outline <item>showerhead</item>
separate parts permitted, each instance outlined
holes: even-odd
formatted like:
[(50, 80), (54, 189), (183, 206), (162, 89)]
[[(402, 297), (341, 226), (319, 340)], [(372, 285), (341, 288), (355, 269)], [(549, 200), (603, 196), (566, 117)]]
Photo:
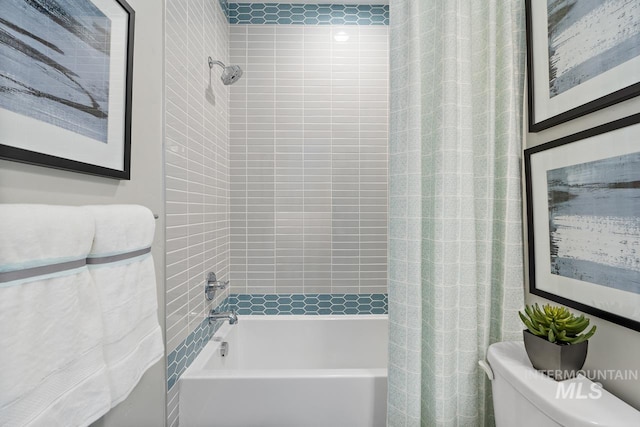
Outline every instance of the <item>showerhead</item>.
[(243, 72), (239, 65), (232, 65), (224, 68), (224, 70), (222, 74), (221, 79), (224, 85), (229, 85), (235, 83), (242, 76)]
[(221, 66), (223, 68), (223, 72), (221, 76), (221, 79), (224, 85), (229, 85), (234, 83), (239, 80), (243, 73), (242, 69), (237, 65), (225, 66), (225, 64), (220, 61), (215, 61), (210, 57), (208, 57), (208, 63), (210, 70), (214, 64)]

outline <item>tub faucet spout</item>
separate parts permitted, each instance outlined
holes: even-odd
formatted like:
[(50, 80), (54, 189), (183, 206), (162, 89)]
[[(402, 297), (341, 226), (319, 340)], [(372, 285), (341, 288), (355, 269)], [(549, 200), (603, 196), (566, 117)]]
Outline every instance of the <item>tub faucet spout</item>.
[(213, 321), (222, 320), (228, 320), (230, 325), (235, 325), (238, 321), (237, 314), (233, 311), (221, 312), (216, 312), (215, 309), (212, 309), (208, 317), (210, 325)]

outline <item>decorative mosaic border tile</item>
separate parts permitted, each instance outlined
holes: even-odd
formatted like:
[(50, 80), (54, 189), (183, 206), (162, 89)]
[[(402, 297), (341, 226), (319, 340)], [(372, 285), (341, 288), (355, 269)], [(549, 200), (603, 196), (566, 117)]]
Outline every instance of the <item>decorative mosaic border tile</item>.
[[(315, 315), (382, 314), (388, 314), (388, 294), (232, 294), (223, 301), (215, 310), (220, 311), (235, 310), (238, 315)], [(175, 385), (182, 374), (192, 363), (223, 322), (219, 321), (210, 326), (205, 318), (198, 327), (174, 350), (167, 356), (167, 381), (169, 390)]]
[(219, 0), (219, 3), (222, 10), (224, 14), (227, 19), (228, 22), (229, 18), (229, 4), (228, 0)]
[(356, 314), (388, 314), (388, 301), (387, 294), (234, 294), (229, 296), (229, 307), (234, 309), (238, 315), (297, 315)]
[(277, 3), (227, 3), (229, 24), (272, 24), (289, 25), (293, 24), (314, 25), (389, 25), (389, 5), (355, 5), (333, 4), (299, 4)]
[[(215, 322), (210, 326), (208, 319), (204, 319), (198, 327), (192, 332), (188, 336), (181, 344), (167, 356), (167, 381), (169, 390), (175, 385), (182, 374), (191, 364), (211, 338), (223, 323), (222, 321)], [(230, 309), (228, 303), (230, 298), (226, 298), (216, 309), (218, 311), (226, 311)]]

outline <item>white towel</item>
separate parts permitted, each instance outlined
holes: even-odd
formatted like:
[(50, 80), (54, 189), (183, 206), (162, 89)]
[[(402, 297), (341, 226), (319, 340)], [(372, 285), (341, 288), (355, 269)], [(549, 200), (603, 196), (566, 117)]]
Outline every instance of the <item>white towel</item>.
[(85, 262), (90, 249), (94, 232), (94, 220), (85, 210), (71, 207), (35, 205), (0, 205), (0, 426), (85, 426), (96, 420), (110, 409), (110, 393), (102, 347), (102, 327), (97, 296)]
[(137, 384), (145, 371), (160, 359), (164, 353), (162, 336), (157, 316), (157, 295), (154, 264), (149, 250), (155, 233), (155, 221), (151, 212), (145, 207), (133, 205), (84, 206), (95, 219), (95, 236), (88, 260), (90, 272), (93, 278), (99, 295), (104, 333), (104, 350), (111, 390), (111, 405), (115, 406), (126, 398)]

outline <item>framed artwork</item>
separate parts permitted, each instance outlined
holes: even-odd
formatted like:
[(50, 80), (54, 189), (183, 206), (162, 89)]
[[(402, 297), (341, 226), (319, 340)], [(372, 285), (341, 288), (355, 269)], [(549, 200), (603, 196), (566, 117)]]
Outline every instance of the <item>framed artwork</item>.
[(134, 12), (124, 0), (30, 0), (30, 1), (0, 1), (0, 158), (68, 170), (120, 179), (130, 179), (132, 70), (134, 24)]
[(530, 292), (635, 330), (640, 331), (640, 113), (629, 117), (525, 150), (525, 167), (527, 211)]
[(529, 132), (537, 132), (636, 96), (640, 93), (640, 7), (636, 0), (612, 0), (590, 1), (568, 0), (526, 0), (527, 71), (528, 75)]

